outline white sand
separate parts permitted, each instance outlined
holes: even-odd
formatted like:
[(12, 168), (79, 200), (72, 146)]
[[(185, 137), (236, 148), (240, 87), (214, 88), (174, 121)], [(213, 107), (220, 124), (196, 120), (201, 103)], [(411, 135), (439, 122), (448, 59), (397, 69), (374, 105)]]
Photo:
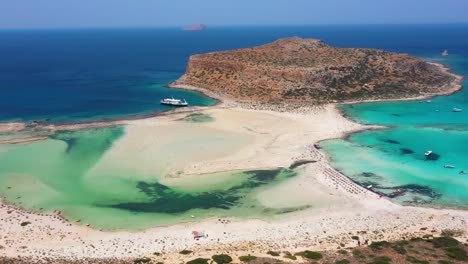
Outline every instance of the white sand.
[(22, 130), (26, 128), (26, 123), (17, 122), (1, 123), (0, 121), (0, 133), (11, 133), (16, 132)]
[[(57, 216), (32, 214), (6, 205), (0, 206), (0, 246), (0, 256), (64, 257), (69, 258), (98, 257), (137, 257), (148, 256), (155, 252), (163, 252), (164, 263), (175, 263), (201, 256), (210, 256), (217, 252), (229, 252), (233, 255), (247, 252), (257, 255), (263, 255), (269, 250), (288, 250), (294, 252), (303, 249), (336, 249), (341, 242), (351, 247), (357, 244), (350, 237), (360, 231), (367, 231), (359, 237), (370, 240), (395, 239), (408, 235), (437, 234), (444, 229), (461, 229), (468, 233), (468, 211), (463, 211), (408, 207), (396, 205), (356, 185), (329, 167), (323, 154), (313, 148), (313, 144), (323, 139), (339, 137), (366, 127), (350, 122), (341, 116), (332, 104), (322, 108), (295, 114), (217, 107), (208, 108), (201, 111), (214, 117), (217, 121), (209, 123), (186, 124), (176, 120), (186, 114), (177, 114), (132, 121), (127, 121), (126, 135), (116, 143), (90, 173), (90, 177), (98, 175), (100, 170), (108, 170), (115, 161), (121, 161), (121, 166), (139, 170), (144, 176), (153, 177), (152, 171), (163, 168), (180, 178), (162, 178), (167, 184), (182, 185), (195, 181), (197, 174), (239, 169), (267, 168), (281, 166), (286, 167), (296, 160), (310, 159), (319, 161), (302, 166), (300, 175), (271, 188), (257, 193), (258, 202), (266, 206), (280, 208), (295, 206), (310, 206), (310, 208), (267, 222), (261, 220), (209, 219), (182, 225), (155, 228), (139, 232), (103, 232), (68, 223)], [(209, 236), (198, 241), (191, 237), (192, 230), (204, 230)], [(125, 162), (125, 155), (137, 155), (138, 162), (129, 164)], [(167, 146), (175, 147), (164, 159), (159, 152)], [(194, 255), (184, 256), (176, 253), (183, 249), (195, 250)], [(214, 135), (220, 138), (216, 145), (206, 146)], [(32, 223), (26, 226), (19, 225), (26, 220)]]

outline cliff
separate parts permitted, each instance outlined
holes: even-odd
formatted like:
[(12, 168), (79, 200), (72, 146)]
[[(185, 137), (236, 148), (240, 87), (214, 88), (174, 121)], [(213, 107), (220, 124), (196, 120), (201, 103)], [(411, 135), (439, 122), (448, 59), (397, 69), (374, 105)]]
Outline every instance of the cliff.
[(376, 49), (362, 48), (340, 48), (329, 46), (320, 40), (312, 39), (303, 39), (295, 37), (278, 40), (272, 43), (257, 47), (195, 55), (191, 56), (188, 62), (186, 73), (171, 85), (177, 87), (190, 86), (203, 88), (217, 94), (230, 97), (240, 101), (248, 101), (252, 100), (271, 103), (286, 102), (290, 103), (299, 102), (321, 103), (357, 100), (390, 99), (402, 98), (443, 93), (452, 88), (455, 76), (449, 73), (441, 67), (418, 58), (403, 54), (394, 53)]

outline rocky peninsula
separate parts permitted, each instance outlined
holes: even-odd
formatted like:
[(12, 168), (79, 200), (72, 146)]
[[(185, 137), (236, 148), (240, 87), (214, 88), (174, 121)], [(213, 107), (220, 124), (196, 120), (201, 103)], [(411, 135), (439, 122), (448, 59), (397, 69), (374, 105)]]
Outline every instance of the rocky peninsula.
[(305, 39), (294, 37), (277, 40), (272, 43), (256, 47), (194, 55), (188, 61), (186, 73), (170, 86), (174, 87), (203, 89), (224, 98), (229, 97), (242, 102), (256, 101), (271, 104), (285, 103), (289, 104), (302, 103), (321, 104), (338, 102), (397, 99), (450, 93), (459, 89), (460, 78), (439, 65), (409, 55), (368, 48), (341, 48), (330, 46), (318, 39)]
[[(208, 185), (217, 179), (208, 175), (226, 171), (251, 170), (262, 168), (295, 168), (298, 174), (293, 178), (257, 192), (251, 197), (266, 210), (285, 210), (272, 219), (243, 218), (221, 213), (208, 217), (196, 213), (188, 220), (173, 225), (152, 227), (144, 230), (99, 230), (86, 220), (70, 218), (65, 210), (31, 212), (21, 208), (20, 196), (14, 196), (13, 200), (0, 199), (0, 263), (206, 263), (215, 256), (229, 255), (233, 263), (272, 263), (309, 263), (314, 260), (323, 263), (404, 263), (419, 259), (427, 263), (438, 257), (439, 263), (465, 263), (466, 251), (468, 212), (463, 210), (427, 208), (400, 205), (355, 183), (329, 165), (329, 158), (315, 145), (322, 140), (342, 137), (355, 132), (379, 127), (354, 123), (341, 115), (335, 107), (334, 102), (411, 98), (452, 92), (460, 89), (460, 77), (449, 73), (448, 69), (411, 56), (372, 49), (333, 48), (318, 40), (290, 38), (255, 48), (195, 55), (190, 58), (186, 74), (171, 86), (202, 91), (221, 100), (220, 105), (203, 108), (188, 108), (139, 119), (105, 121), (76, 124), (28, 124), (18, 123), (0, 124), (0, 131), (14, 133), (29, 129), (44, 130), (50, 134), (60, 131), (123, 125), (126, 132), (93, 165), (92, 170), (113, 171), (119, 168), (131, 171), (132, 177), (142, 176), (179, 188), (192, 188), (196, 185)], [(5, 152), (16, 142), (18, 146), (48, 142), (23, 142), (24, 138), (1, 143)], [(210, 122), (185, 122), (195, 113), (210, 117)], [(82, 182), (96, 182), (103, 174), (87, 172)], [(254, 100), (264, 102), (269, 109), (253, 110)], [(203, 231), (207, 237), (193, 239), (193, 230)], [(277, 111), (282, 102), (292, 111)], [(47, 186), (46, 182), (29, 181), (36, 185)], [(287, 212), (293, 206), (304, 210)], [(211, 144), (215, 138), (227, 139)], [(12, 185), (10, 191), (15, 191), (17, 186)], [(439, 246), (441, 241), (450, 246)], [(61, 190), (53, 189), (55, 195)]]

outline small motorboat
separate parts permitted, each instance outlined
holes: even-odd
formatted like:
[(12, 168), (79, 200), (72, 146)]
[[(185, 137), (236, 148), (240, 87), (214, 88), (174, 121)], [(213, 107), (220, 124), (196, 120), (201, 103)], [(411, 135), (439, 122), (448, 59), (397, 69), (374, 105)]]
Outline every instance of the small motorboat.
[(466, 171), (460, 171), (459, 174), (462, 175), (467, 174), (468, 172)]
[(431, 103), (432, 101), (431, 100), (427, 100), (426, 103)]
[(452, 112), (462, 112), (462, 109), (458, 108), (454, 108), (453, 107)]
[(370, 185), (366, 186), (367, 189), (371, 189), (373, 186), (374, 185)]
[(455, 166), (447, 164), (443, 166), (445, 167), (443, 168), (455, 168)]
[(426, 156), (430, 156), (431, 155), (433, 151), (429, 150), (425, 152), (424, 155)]

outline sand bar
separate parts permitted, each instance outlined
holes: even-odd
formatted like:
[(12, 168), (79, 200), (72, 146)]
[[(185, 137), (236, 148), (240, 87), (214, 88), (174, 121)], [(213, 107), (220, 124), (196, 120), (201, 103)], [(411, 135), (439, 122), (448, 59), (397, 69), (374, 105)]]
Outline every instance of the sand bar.
[[(230, 170), (272, 167), (287, 167), (297, 160), (313, 160), (317, 162), (301, 166), (299, 175), (291, 180), (258, 194), (258, 201), (267, 206), (281, 208), (291, 204), (310, 206), (305, 210), (285, 215), (267, 222), (263, 220), (213, 219), (201, 220), (196, 219), (191, 223), (155, 228), (137, 232), (104, 232), (87, 227), (85, 223), (69, 223), (56, 214), (34, 214), (3, 204), (0, 208), (0, 225), (3, 235), (0, 241), (2, 255), (13, 257), (21, 256), (39, 259), (43, 256), (76, 259), (87, 257), (106, 258), (112, 257), (131, 258), (150, 255), (154, 252), (163, 252), (168, 263), (190, 259), (199, 256), (210, 256), (216, 252), (247, 252), (262, 255), (268, 250), (287, 250), (314, 249), (319, 250), (334, 249), (341, 243), (353, 247), (357, 244), (351, 237), (359, 232), (363, 238), (371, 240), (394, 239), (410, 235), (437, 234), (446, 229), (461, 229), (467, 234), (468, 211), (409, 207), (394, 204), (355, 184), (328, 166), (327, 157), (312, 145), (321, 140), (342, 137), (349, 133), (373, 127), (356, 124), (342, 117), (333, 105), (317, 107), (297, 113), (283, 113), (265, 110), (254, 110), (219, 105), (198, 111), (215, 117), (214, 122), (196, 124), (201, 134), (208, 130), (237, 136), (243, 140), (228, 151), (216, 151), (214, 156), (208, 152), (188, 163), (177, 163), (168, 169), (168, 173), (182, 170), (185, 177), (195, 177), (199, 174)], [(153, 131), (164, 128), (168, 130), (186, 127), (178, 120), (189, 113), (177, 113), (147, 119), (124, 121), (127, 133), (111, 149), (101, 162), (105, 165), (105, 159), (118, 158), (123, 152), (142, 150), (134, 146), (144, 140), (149, 153), (160, 147), (158, 140), (149, 140)], [(210, 236), (200, 240), (194, 240), (191, 234), (193, 230), (204, 230)], [(183, 256), (176, 252), (189, 248), (195, 251), (195, 255)], [(137, 167), (143, 170), (152, 169), (144, 162)], [(166, 140), (172, 140), (168, 133)]]

